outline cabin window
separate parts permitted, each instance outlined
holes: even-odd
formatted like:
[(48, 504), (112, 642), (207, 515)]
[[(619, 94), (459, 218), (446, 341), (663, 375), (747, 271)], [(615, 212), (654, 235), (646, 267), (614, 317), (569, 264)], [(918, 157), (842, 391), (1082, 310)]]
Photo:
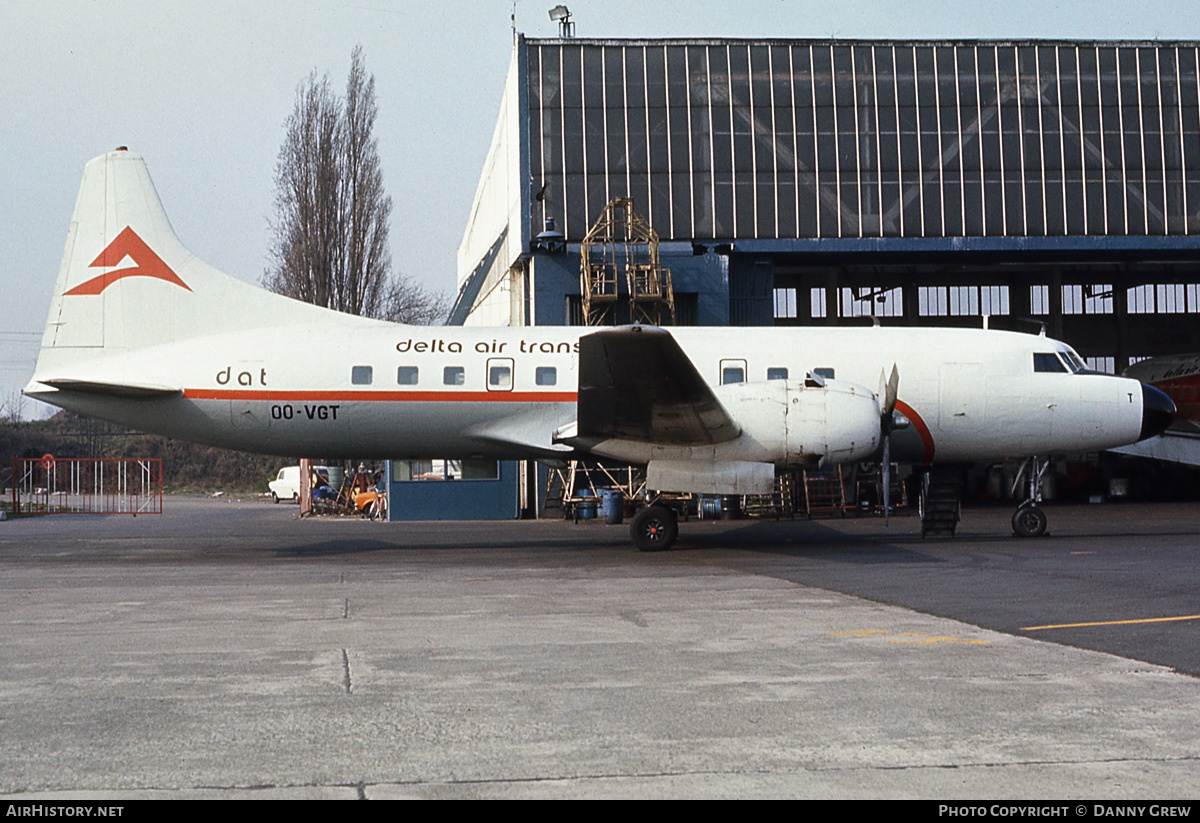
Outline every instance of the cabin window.
[(767, 380), (784, 380), (788, 379), (788, 369), (785, 367), (772, 367), (767, 369)]
[(539, 386), (554, 386), (557, 382), (556, 367), (537, 367), (535, 373), (535, 383)]
[(812, 370), (812, 374), (823, 379), (835, 379), (835, 369), (828, 367), (820, 367)]
[(353, 385), (371, 385), (373, 378), (373, 370), (371, 366), (352, 366), (351, 381)]
[(1036, 353), (1033, 355), (1034, 361), (1034, 371), (1046, 373), (1066, 373), (1067, 369), (1055, 353)]
[(742, 383), (746, 381), (746, 361), (739, 359), (720, 360), (720, 381), (721, 385), (738, 383)]
[(513, 389), (513, 361), (508, 358), (494, 358), (488, 360), (487, 369), (489, 391), (507, 391)]
[(463, 367), (459, 366), (446, 366), (443, 371), (443, 385), (458, 386), (464, 385), (465, 381), (465, 372)]
[(417, 385), (419, 373), (418, 367), (412, 366), (402, 366), (397, 368), (397, 385)]

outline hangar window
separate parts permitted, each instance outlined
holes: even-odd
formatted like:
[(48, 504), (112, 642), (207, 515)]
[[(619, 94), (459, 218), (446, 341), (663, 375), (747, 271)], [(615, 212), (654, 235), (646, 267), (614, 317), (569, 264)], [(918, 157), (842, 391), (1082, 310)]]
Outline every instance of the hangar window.
[(1155, 313), (1155, 293), (1152, 285), (1143, 285), (1127, 289), (1127, 309), (1130, 314), (1150, 314)]
[(839, 289), (839, 317), (903, 317), (902, 288), (898, 287), (890, 289), (875, 289), (867, 287)]
[(823, 318), (827, 316), (826, 301), (826, 292), (824, 288), (812, 288), (810, 291), (810, 297), (811, 317), (816, 318)]
[(412, 366), (400, 366), (397, 370), (397, 385), (417, 385), (419, 373), (418, 367)]
[(353, 385), (371, 385), (373, 377), (373, 370), (371, 366), (352, 366), (351, 381)]
[(793, 319), (797, 317), (797, 290), (794, 288), (774, 288), (774, 317), (777, 319)]
[(464, 385), (465, 381), (465, 372), (463, 367), (457, 366), (446, 366), (443, 371), (443, 384), (455, 386)]
[(1032, 285), (1030, 288), (1030, 307), (1031, 314), (1038, 315), (1045, 315), (1050, 313), (1049, 296), (1049, 287), (1046, 285)]
[(553, 386), (557, 384), (556, 367), (546, 367), (537, 367), (535, 373), (535, 383), (539, 386)]
[(979, 290), (972, 286), (955, 286), (948, 288), (948, 300), (949, 314), (953, 316), (972, 316), (980, 314), (979, 301)]
[(772, 367), (767, 369), (767, 380), (784, 380), (788, 379), (788, 369), (785, 367)]
[(1113, 302), (1112, 298), (1113, 288), (1111, 284), (1090, 284), (1086, 285), (1062, 285), (1063, 315), (1080, 315), (1111, 314), (1113, 310)]
[(1190, 313), (1196, 313), (1200, 312), (1200, 284), (1185, 284), (1185, 290), (1187, 297), (1187, 311)]
[(936, 286), (938, 287), (920, 286), (918, 290), (918, 311), (920, 316), (944, 316), (948, 314), (948, 300), (946, 287)]
[(921, 316), (954, 316), (1007, 315), (1009, 311), (1009, 295), (1007, 286), (968, 286), (928, 286), (918, 287), (918, 311)]
[(980, 312), (987, 315), (1009, 315), (1009, 288), (1006, 284), (999, 286), (979, 286)]
[(1129, 314), (1170, 314), (1192, 312), (1200, 312), (1200, 288), (1195, 284), (1147, 284), (1127, 289), (1127, 305)]
[(432, 460), (400, 460), (393, 463), (393, 482), (459, 480), (494, 480), (499, 478), (498, 462), (494, 460), (476, 459), (461, 460), (436, 459)]
[(1099, 372), (1110, 374), (1115, 374), (1115, 357), (1089, 357), (1085, 361), (1088, 369)]

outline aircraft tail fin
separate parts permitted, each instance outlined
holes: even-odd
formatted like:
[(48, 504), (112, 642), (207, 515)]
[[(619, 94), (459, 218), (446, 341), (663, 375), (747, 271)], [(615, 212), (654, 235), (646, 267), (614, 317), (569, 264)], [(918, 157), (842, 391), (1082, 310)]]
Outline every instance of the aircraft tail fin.
[(202, 262), (181, 244), (170, 224), (142, 157), (123, 148), (92, 159), (85, 167), (44, 332), (34, 383), (49, 386), (53, 380), (88, 378), (88, 365), (106, 357), (186, 339), (266, 326), (335, 325), (364, 321), (274, 294), (224, 274)]

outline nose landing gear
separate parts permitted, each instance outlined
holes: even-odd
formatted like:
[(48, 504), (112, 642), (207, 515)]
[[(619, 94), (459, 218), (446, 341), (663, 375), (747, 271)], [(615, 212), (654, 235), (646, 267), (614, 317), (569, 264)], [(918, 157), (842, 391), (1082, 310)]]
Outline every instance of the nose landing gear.
[(1014, 536), (1026, 538), (1043, 536), (1046, 532), (1047, 518), (1044, 512), (1037, 504), (1041, 502), (1045, 474), (1050, 465), (1048, 460), (1042, 461), (1036, 456), (1031, 456), (1022, 463), (1012, 486), (1014, 498), (1023, 480), (1027, 482), (1027, 496), (1019, 505), (1012, 518), (1012, 525)]

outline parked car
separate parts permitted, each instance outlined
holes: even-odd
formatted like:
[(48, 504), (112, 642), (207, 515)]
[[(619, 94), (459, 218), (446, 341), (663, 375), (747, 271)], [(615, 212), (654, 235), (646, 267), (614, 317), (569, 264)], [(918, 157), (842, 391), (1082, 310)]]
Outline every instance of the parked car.
[[(273, 503), (278, 503), (282, 500), (288, 500), (299, 503), (300, 479), (300, 466), (288, 466), (280, 469), (275, 479), (268, 483)], [(312, 470), (328, 482), (329, 471), (327, 467), (321, 466), (314, 466)]]

